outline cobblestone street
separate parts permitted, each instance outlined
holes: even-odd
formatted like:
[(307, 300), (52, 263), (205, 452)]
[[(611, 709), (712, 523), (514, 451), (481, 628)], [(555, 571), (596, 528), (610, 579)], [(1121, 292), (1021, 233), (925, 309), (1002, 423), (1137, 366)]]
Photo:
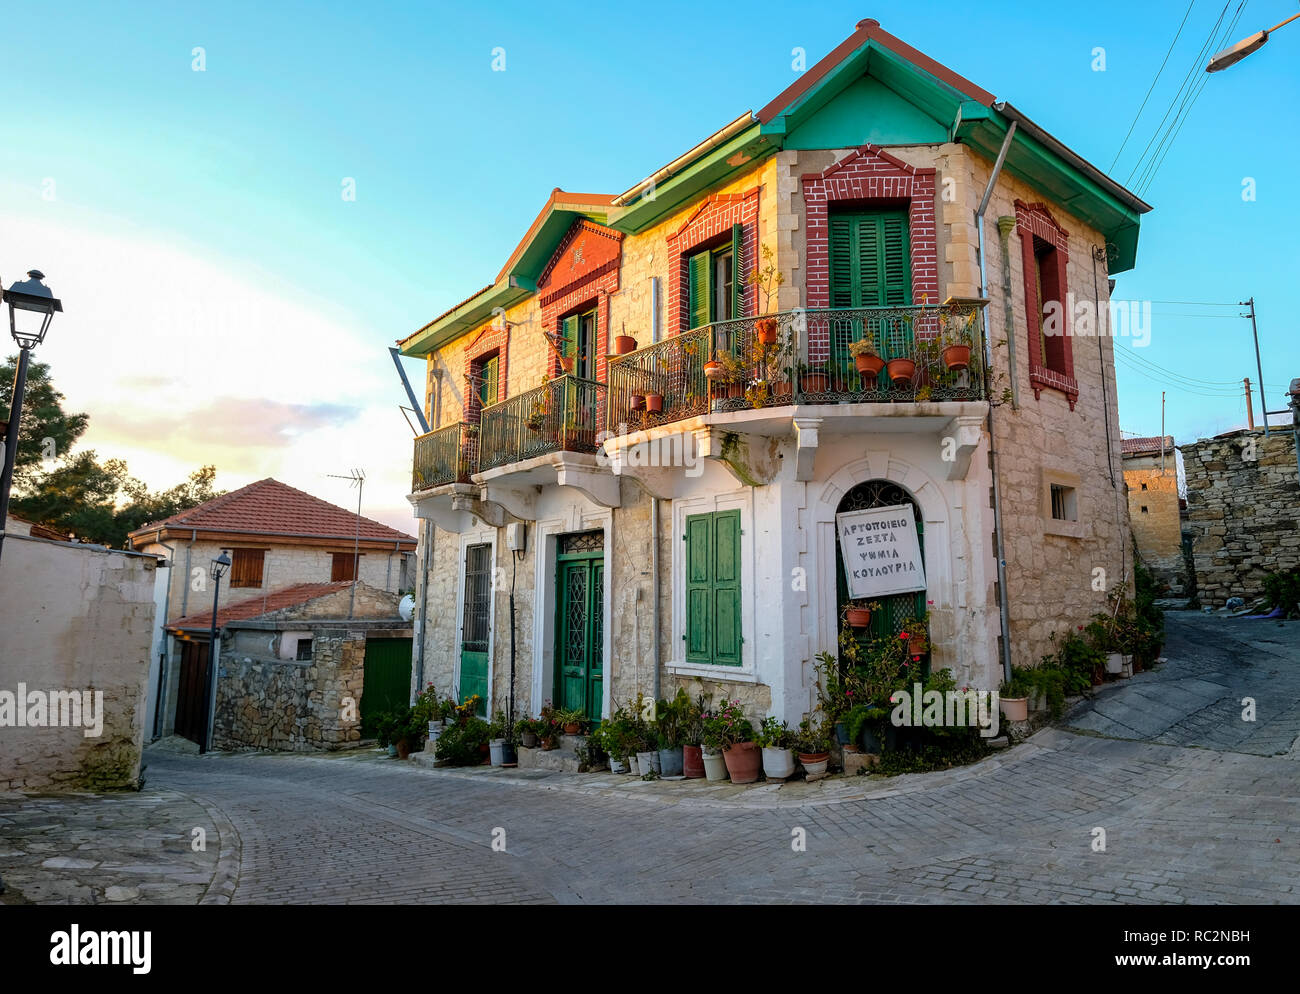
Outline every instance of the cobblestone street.
[[(427, 902), (710, 902), (925, 903), (945, 902), (1296, 903), (1300, 900), (1300, 846), (1295, 678), (1299, 627), (1170, 614), (1169, 664), (1101, 694), (1066, 719), (1086, 733), (1051, 728), (980, 764), (939, 774), (741, 787), (509, 770), (431, 770), (389, 759), (373, 749), (329, 756), (253, 754), (193, 756), (150, 749), (145, 792), (98, 797), (0, 798), (0, 871), (10, 888), (1, 900), (282, 903)], [(1239, 711), (1223, 704), (1253, 691), (1259, 699), (1260, 727), (1242, 735)], [(1125, 709), (1130, 714), (1182, 709), (1153, 726), (1098, 727)], [(191, 830), (207, 831), (207, 852), (190, 853)], [(1105, 829), (1105, 852), (1091, 849), (1096, 828)], [(806, 853), (791, 847), (797, 829), (806, 832)], [(495, 829), (505, 832), (505, 852), (492, 851)]]

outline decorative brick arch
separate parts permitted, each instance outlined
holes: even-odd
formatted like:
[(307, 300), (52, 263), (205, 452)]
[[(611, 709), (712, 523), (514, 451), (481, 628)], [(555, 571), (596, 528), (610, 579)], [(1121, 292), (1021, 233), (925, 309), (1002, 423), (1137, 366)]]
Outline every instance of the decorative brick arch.
[[(605, 383), (607, 355), (610, 351), (609, 296), (619, 289), (623, 234), (585, 219), (577, 219), (561, 241), (538, 280), (538, 296), (541, 307), (542, 329), (555, 334), (560, 316), (589, 303), (597, 307), (597, 332), (595, 378)], [(551, 354), (549, 367), (552, 375), (560, 373), (558, 358)]]
[[(757, 256), (760, 187), (739, 194), (716, 194), (707, 199), (677, 231), (667, 237), (669, 283), (667, 328), (678, 333), (688, 330), (690, 317), (686, 299), (688, 295), (688, 258), (696, 250), (729, 235), (734, 225), (742, 225), (741, 259), (735, 261), (736, 274), (749, 274), (754, 268)], [(747, 284), (743, 297), (744, 314), (756, 313), (756, 287)]]
[[(1030, 383), (1038, 400), (1044, 387), (1064, 392), (1073, 411), (1080, 391), (1074, 373), (1068, 283), (1068, 232), (1060, 225), (1047, 207), (1041, 203), (1028, 204), (1018, 199), (1014, 203), (1018, 231), (1022, 247), (1022, 275), (1026, 306)], [(1043, 356), (1043, 344), (1037, 331), (1037, 319), (1046, 302), (1040, 300), (1036, 276), (1036, 240), (1052, 247), (1052, 270), (1044, 276), (1049, 279), (1059, 303), (1062, 322), (1061, 335), (1051, 337), (1047, 346), (1054, 354)]]
[(462, 370), (466, 387), (463, 409), (463, 419), (466, 423), (478, 424), (481, 408), (481, 403), (475, 381), (482, 363), (495, 353), (498, 357), (497, 392), (496, 403), (507, 397), (509, 338), (509, 329), (494, 324), (483, 327), (479, 333), (464, 349)]

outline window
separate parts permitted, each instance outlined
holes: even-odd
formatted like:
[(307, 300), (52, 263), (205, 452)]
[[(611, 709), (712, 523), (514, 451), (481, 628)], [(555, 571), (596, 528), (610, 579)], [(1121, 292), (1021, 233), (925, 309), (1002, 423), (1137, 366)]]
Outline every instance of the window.
[(265, 549), (234, 549), (231, 554), (232, 560), (230, 586), (234, 588), (257, 588), (262, 587)]
[(593, 308), (564, 318), (560, 322), (561, 339), (564, 343), (564, 356), (574, 358), (573, 374), (582, 379), (594, 379), (596, 366), (597, 311)]
[(1077, 502), (1075, 488), (1057, 484), (1050, 484), (1051, 516), (1054, 520), (1063, 521), (1077, 521)]
[(1143, 491), (1147, 491), (1148, 489), (1148, 484), (1144, 482), (1144, 483), (1141, 484), (1141, 490)]
[(1140, 510), (1142, 514), (1147, 514), (1148, 512), (1148, 506), (1141, 506)]
[(741, 603), (740, 588), (741, 551), (740, 510), (733, 510), (686, 516), (684, 533), (685, 555), (685, 659), (688, 663), (737, 667), (742, 665)]
[(356, 565), (359, 557), (352, 552), (336, 552), (332, 554), (331, 582), (355, 581), (357, 577)]
[(295, 657), (297, 661), (311, 661), (313, 658), (312, 646), (314, 641), (310, 638), (298, 638), (296, 646), (296, 653)]
[(497, 403), (498, 397), (498, 381), (499, 355), (493, 355), (480, 361), (478, 365), (477, 376), (478, 374), (477, 391), (480, 408)]
[(831, 216), (829, 242), (831, 307), (842, 308), (902, 306), (911, 303), (911, 274), (908, 217), (906, 211), (839, 212)]
[(687, 258), (689, 328), (696, 328), (718, 321), (732, 320), (743, 316), (743, 279), (738, 278), (738, 260), (743, 258), (743, 225), (733, 225), (731, 242), (697, 252)]
[(1065, 360), (1064, 345), (1066, 331), (1065, 296), (1062, 284), (1063, 276), (1057, 248), (1034, 236), (1034, 256), (1038, 306), (1037, 322), (1042, 363), (1047, 369), (1070, 376)]

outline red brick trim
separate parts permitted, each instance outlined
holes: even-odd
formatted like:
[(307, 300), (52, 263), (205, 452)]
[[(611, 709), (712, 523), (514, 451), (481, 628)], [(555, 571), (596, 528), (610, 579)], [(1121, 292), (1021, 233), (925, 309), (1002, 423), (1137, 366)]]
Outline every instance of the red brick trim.
[[(1022, 275), (1026, 307), (1030, 383), (1038, 400), (1044, 387), (1065, 393), (1071, 409), (1075, 407), (1079, 392), (1073, 366), (1071, 317), (1068, 304), (1068, 234), (1043, 203), (1028, 204), (1017, 199), (1014, 204), (1022, 250)], [(1047, 302), (1040, 301), (1036, 277), (1035, 241), (1041, 241), (1052, 247), (1053, 270), (1044, 274), (1044, 280), (1053, 284), (1050, 289), (1059, 304), (1063, 326), (1061, 335), (1051, 337), (1048, 342), (1049, 355), (1045, 356), (1037, 329), (1038, 318)]]
[(481, 404), (476, 387), (475, 380), (483, 362), (494, 354), (498, 355), (498, 374), (496, 403), (504, 400), (508, 394), (509, 328), (496, 325), (487, 325), (465, 348), (463, 358), (463, 369), (465, 388), (463, 407), (463, 420), (470, 424), (478, 424)]
[[(677, 231), (667, 237), (669, 283), (668, 287), (666, 328), (671, 334), (688, 330), (690, 316), (687, 301), (687, 267), (690, 254), (700, 248), (728, 236), (735, 224), (742, 224), (742, 259), (736, 262), (737, 273), (749, 274), (753, 270), (757, 257), (760, 186), (739, 194), (715, 194), (702, 203)], [(757, 287), (751, 284), (746, 287), (743, 304), (745, 314), (755, 314), (757, 305)]]
[[(622, 234), (585, 219), (578, 219), (570, 228), (551, 257), (538, 283), (542, 328), (553, 335), (557, 330), (561, 317), (593, 305), (597, 308), (597, 333), (595, 379), (605, 383), (607, 355), (610, 351), (610, 317), (609, 296), (620, 288)], [(609, 239), (610, 244), (586, 266), (577, 263), (562, 265), (574, 242), (584, 234), (590, 239)], [(560, 362), (552, 351), (548, 361), (550, 376), (560, 374)]]
[[(804, 174), (801, 178), (806, 230), (805, 271), (805, 298), (809, 309), (830, 307), (828, 234), (830, 208), (833, 203), (876, 203), (906, 201), (908, 205), (913, 304), (940, 304), (935, 211), (935, 169), (916, 167), (900, 160), (878, 146), (868, 143), (819, 173)], [(829, 357), (829, 329), (825, 322), (816, 322), (810, 329), (809, 360), (820, 361)]]

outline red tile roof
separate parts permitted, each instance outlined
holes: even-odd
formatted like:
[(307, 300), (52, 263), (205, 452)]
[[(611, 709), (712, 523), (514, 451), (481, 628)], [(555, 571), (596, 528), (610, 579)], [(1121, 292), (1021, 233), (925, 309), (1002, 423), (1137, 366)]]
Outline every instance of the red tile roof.
[[(1121, 438), (1121, 450), (1123, 455), (1133, 455), (1160, 454), (1162, 450), (1160, 436), (1150, 437)], [(1172, 436), (1164, 436), (1164, 451), (1171, 451), (1174, 447), (1174, 440)]]
[[(267, 478), (135, 530), (132, 537), (163, 528), (223, 532), (352, 540), (357, 532), (357, 514), (272, 479)], [(416, 538), (362, 516), (359, 535), (362, 541), (398, 542), (409, 543), (412, 549)]]
[[(299, 584), (258, 596), (219, 608), (217, 615), (218, 627), (222, 627), (234, 621), (253, 619), (269, 613), (304, 604), (312, 600), (347, 589), (351, 586), (350, 580), (329, 583)], [(168, 629), (210, 630), (212, 614), (210, 610), (202, 613), (184, 616), (167, 624)]]

